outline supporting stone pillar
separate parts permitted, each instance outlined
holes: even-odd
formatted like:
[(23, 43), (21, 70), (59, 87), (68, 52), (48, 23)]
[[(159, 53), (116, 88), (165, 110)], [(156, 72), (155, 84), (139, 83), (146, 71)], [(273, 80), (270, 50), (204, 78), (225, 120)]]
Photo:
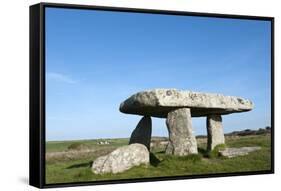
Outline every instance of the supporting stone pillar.
[(151, 136), (152, 130), (152, 124), (151, 117), (147, 116), (144, 116), (139, 122), (137, 126), (132, 133), (130, 139), (129, 144), (138, 143), (142, 144), (146, 146), (149, 151), (150, 149)]
[(191, 116), (190, 109), (188, 108), (181, 108), (172, 111), (168, 113), (166, 121), (166, 123), (169, 133), (169, 141), (168, 145), (166, 149), (166, 154), (171, 154), (181, 156), (192, 154), (196, 154), (198, 153), (197, 148), (197, 144), (196, 139), (193, 133), (191, 120)]
[(224, 144), (225, 142), (224, 134), (223, 132), (222, 119), (221, 115), (211, 115), (207, 116), (207, 132), (208, 136), (207, 144), (207, 148), (209, 151), (214, 149), (214, 147), (220, 144)]

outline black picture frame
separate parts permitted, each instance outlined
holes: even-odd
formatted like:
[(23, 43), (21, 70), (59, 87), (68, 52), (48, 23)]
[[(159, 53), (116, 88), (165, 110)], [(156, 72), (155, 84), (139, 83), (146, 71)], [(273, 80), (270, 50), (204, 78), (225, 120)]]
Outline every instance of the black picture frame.
[[(29, 13), (30, 11), (30, 114), (29, 145), (29, 184), (36, 187), (41, 188), (63, 187), (70, 186), (96, 185), (103, 184), (128, 183), (171, 180), (182, 179), (207, 178), (212, 177), (241, 176), (244, 175), (270, 174), (274, 173), (274, 17), (267, 17), (243, 15), (238, 15), (222, 14), (175, 11), (148, 9), (144, 9), (117, 7), (92, 6), (86, 5), (61, 4), (49, 3), (40, 3), (35, 5), (30, 6)], [(101, 181), (61, 183), (53, 184), (46, 184), (45, 179), (45, 7), (65, 8), (74, 9), (97, 10), (123, 12), (160, 14), (171, 15), (194, 16), (204, 17), (227, 18), (237, 19), (260, 20), (271, 21), (271, 156), (271, 170), (262, 171), (212, 174), (180, 176), (164, 177), (151, 178), (131, 179), (113, 180)]]

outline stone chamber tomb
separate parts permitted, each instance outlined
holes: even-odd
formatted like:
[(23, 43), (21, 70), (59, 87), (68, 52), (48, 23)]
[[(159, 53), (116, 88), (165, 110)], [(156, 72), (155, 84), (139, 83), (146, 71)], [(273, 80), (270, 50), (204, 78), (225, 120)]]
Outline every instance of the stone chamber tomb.
[[(125, 171), (131, 168), (142, 164), (147, 165), (150, 163), (150, 148), (152, 128), (152, 121), (151, 117), (166, 118), (166, 124), (169, 135), (169, 140), (165, 153), (180, 156), (184, 156), (198, 153), (196, 138), (193, 131), (191, 117), (206, 117), (207, 135), (207, 149), (210, 151), (218, 145), (225, 143), (222, 121), (222, 115), (249, 111), (253, 109), (253, 105), (251, 101), (242, 98), (218, 94), (191, 92), (193, 91), (182, 91), (174, 89), (154, 89), (137, 93), (133, 95), (120, 104), (120, 111), (127, 114), (134, 114), (143, 116), (132, 133), (128, 145), (123, 146), (104, 156), (99, 157), (92, 163), (92, 170), (94, 174), (117, 173)], [(245, 148), (239, 149), (234, 149), (230, 148), (222, 153), (224, 156), (231, 157), (238, 155), (245, 155), (248, 151), (260, 149), (258, 148)]]
[(207, 148), (209, 151), (215, 148), (215, 146), (225, 143), (222, 120), (222, 115), (249, 111), (253, 109), (253, 103), (249, 100), (238, 97), (230, 96), (226, 96), (219, 94), (203, 93), (188, 91), (182, 91), (174, 89), (155, 89), (153, 90), (139, 92), (133, 95), (121, 103), (119, 110), (123, 113), (141, 115), (143, 116), (131, 136), (129, 144), (139, 143), (145, 145), (149, 151), (150, 145), (152, 126), (151, 117), (166, 118), (166, 124), (169, 134), (169, 141), (166, 150), (166, 154), (170, 154), (174, 155), (183, 156), (191, 154), (197, 154), (197, 142), (193, 131), (191, 117), (206, 117), (207, 139)]

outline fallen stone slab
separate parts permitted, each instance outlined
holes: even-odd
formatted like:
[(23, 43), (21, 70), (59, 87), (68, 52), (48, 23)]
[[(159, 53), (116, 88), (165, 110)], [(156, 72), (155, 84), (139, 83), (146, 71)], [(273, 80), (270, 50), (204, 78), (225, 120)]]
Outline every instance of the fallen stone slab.
[(214, 114), (219, 114), (221, 115), (233, 113), (249, 111), (253, 109), (253, 103), (249, 100), (238, 97), (230, 96), (226, 96), (221, 94), (205, 93), (178, 90), (176, 89), (153, 89), (155, 90), (150, 90), (139, 92), (133, 95), (120, 104), (119, 110), (123, 113), (157, 117), (166, 118), (169, 112), (179, 108), (191, 108), (191, 116), (194, 117), (206, 116)]
[(246, 155), (251, 152), (256, 151), (261, 149), (261, 147), (242, 147), (240, 148), (227, 148), (223, 150), (221, 150), (219, 151), (219, 155), (224, 157), (231, 158), (238, 156), (242, 156)]
[(132, 144), (120, 147), (115, 150), (107, 155), (99, 157), (93, 162), (92, 167), (92, 172), (96, 174), (112, 173), (114, 174), (118, 173), (123, 172), (135, 166), (138, 166), (142, 164), (149, 164), (149, 152), (147, 148), (147, 147), (142, 144), (134, 143), (136, 144)]

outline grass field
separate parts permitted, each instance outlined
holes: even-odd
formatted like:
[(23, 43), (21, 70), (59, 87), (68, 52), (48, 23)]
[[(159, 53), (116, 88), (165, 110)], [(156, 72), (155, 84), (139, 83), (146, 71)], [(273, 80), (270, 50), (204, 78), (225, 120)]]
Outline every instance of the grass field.
[[(206, 140), (198, 141), (198, 146), (199, 154), (182, 157), (178, 157), (169, 155), (165, 155), (163, 148), (152, 148), (150, 159), (152, 163), (148, 166), (141, 166), (135, 167), (123, 173), (115, 174), (96, 175), (92, 173), (91, 168), (92, 161), (99, 156), (107, 154), (116, 148), (128, 144), (128, 139), (106, 139), (111, 144), (103, 145), (97, 145), (101, 140), (67, 141), (46, 142), (46, 149), (47, 153), (46, 160), (46, 184), (57, 183), (64, 183), (86, 181), (139, 178), (148, 177), (156, 177), (171, 176), (188, 175), (233, 172), (270, 170), (271, 166), (271, 155), (270, 150), (271, 146), (269, 133), (263, 135), (255, 135), (236, 137), (226, 137), (226, 146), (231, 147), (258, 146), (262, 147), (262, 149), (251, 153), (248, 155), (228, 159), (217, 156), (215, 152), (211, 154), (206, 153)], [(76, 149), (68, 149), (72, 146), (75, 147), (77, 145), (83, 145), (83, 147)]]

